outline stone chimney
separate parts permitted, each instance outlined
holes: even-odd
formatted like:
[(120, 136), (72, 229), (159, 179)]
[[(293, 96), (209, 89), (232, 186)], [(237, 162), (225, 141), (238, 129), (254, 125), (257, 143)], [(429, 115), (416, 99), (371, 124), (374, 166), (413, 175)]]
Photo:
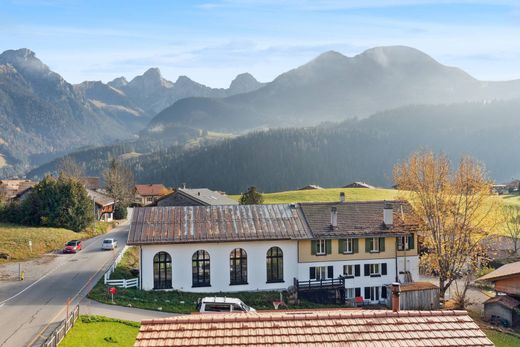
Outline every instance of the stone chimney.
[(395, 312), (399, 312), (400, 310), (400, 284), (399, 282), (395, 282), (393, 283), (392, 284), (392, 302), (391, 300), (392, 306), (392, 311)]
[(385, 203), (383, 211), (383, 221), (385, 225), (386, 226), (391, 227), (393, 224), (393, 208), (391, 204), (387, 203)]
[(337, 228), (337, 207), (331, 207), (331, 224), (330, 222), (331, 229)]
[(340, 192), (340, 204), (344, 204), (345, 202), (345, 194), (344, 192)]

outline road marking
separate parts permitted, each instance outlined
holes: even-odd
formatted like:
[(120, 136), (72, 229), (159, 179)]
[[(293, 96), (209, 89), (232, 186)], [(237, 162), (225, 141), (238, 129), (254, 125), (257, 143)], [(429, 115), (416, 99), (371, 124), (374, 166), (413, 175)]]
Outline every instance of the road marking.
[[(51, 324), (55, 323), (54, 321), (65, 311), (67, 307), (65, 306), (48, 322), (44, 328), (40, 330), (32, 340), (25, 346), (30, 347), (41, 337), (43, 337), (42, 335), (48, 328)], [(99, 272), (103, 270), (110, 261), (114, 261), (116, 257), (111, 257), (103, 264), (101, 268), (97, 270), (94, 274), (90, 276), (86, 283), (79, 290), (71, 300), (71, 302), (74, 302), (75, 300), (85, 288), (87, 286), (91, 283), (91, 281)]]

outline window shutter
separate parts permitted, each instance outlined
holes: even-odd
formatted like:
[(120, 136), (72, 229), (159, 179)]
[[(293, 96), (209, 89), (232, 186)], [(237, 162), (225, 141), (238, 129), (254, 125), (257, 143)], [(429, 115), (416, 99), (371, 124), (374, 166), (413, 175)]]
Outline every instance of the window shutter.
[(365, 252), (369, 253), (371, 251), (372, 247), (371, 244), (372, 246), (372, 239), (370, 238), (366, 238), (365, 241)]
[(379, 250), (380, 252), (384, 252), (385, 250), (385, 239), (384, 237), (380, 237), (379, 240)]
[(387, 263), (382, 263), (381, 265), (381, 269), (382, 275), (387, 275)]
[(359, 239), (355, 238), (354, 240), (353, 238), (353, 253), (358, 253), (359, 251)]
[(364, 296), (365, 294), (364, 299), (370, 299), (370, 287), (365, 287), (364, 294)]
[(327, 275), (328, 278), (334, 278), (333, 267), (334, 266), (328, 266), (327, 271), (328, 272)]
[(317, 251), (317, 241), (315, 240), (311, 240), (311, 253), (312, 255), (316, 255)]
[(384, 285), (382, 288), (381, 286), (381, 298), (386, 299), (387, 297), (387, 289)]
[(326, 240), (326, 254), (331, 254), (332, 247), (331, 244), (331, 240)]
[(414, 249), (414, 235), (413, 233), (408, 236), (408, 245), (409, 249)]
[(369, 264), (365, 264), (364, 267), (364, 276), (369, 276), (370, 274), (370, 268)]
[(361, 296), (361, 288), (357, 287), (359, 288), (355, 288), (355, 297), (357, 297)]
[(309, 279), (314, 279), (316, 278), (315, 271), (316, 270), (315, 267), (310, 267), (309, 270)]
[(344, 249), (345, 240), (341, 239), (339, 239), (338, 242), (338, 253), (343, 253), (345, 248)]
[(360, 275), (360, 266), (361, 265), (357, 264), (354, 266), (355, 272), (354, 276), (355, 275), (357, 277), (361, 276)]

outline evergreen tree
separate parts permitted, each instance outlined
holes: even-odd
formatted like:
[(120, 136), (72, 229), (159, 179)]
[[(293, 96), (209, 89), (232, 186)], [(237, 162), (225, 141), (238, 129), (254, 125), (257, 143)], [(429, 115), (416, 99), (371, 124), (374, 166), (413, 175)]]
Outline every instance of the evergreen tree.
[(253, 205), (262, 204), (264, 200), (263, 195), (257, 191), (255, 186), (251, 186), (246, 192), (242, 194), (239, 201), (241, 205)]

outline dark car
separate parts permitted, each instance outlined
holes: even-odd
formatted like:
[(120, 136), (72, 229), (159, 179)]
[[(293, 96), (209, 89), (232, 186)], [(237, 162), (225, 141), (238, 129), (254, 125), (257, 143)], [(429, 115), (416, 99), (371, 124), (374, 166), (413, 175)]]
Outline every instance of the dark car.
[(69, 241), (65, 246), (63, 250), (63, 253), (76, 253), (82, 249), (83, 244), (81, 240), (71, 240), (73, 241)]

